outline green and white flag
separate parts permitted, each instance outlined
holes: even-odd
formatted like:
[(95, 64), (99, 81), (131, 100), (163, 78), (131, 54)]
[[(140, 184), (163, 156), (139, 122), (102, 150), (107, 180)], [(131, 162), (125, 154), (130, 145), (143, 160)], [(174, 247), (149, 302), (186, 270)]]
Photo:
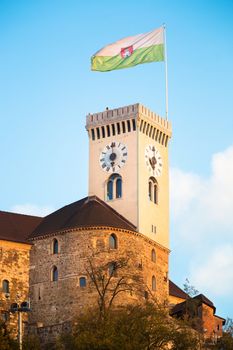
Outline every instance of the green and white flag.
[(91, 59), (91, 69), (94, 71), (102, 71), (102, 72), (125, 68), (131, 67), (139, 64), (160, 61), (164, 61), (164, 38), (163, 27), (162, 27), (153, 31), (146, 33), (124, 38), (103, 48), (93, 55)]

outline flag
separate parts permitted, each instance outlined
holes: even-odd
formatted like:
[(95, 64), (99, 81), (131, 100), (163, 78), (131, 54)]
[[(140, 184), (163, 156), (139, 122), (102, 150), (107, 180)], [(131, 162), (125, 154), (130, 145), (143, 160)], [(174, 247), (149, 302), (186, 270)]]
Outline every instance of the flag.
[(164, 42), (163, 27), (160, 28), (147, 33), (141, 34), (134, 36), (124, 38), (103, 48), (93, 55), (91, 59), (91, 69), (94, 71), (102, 71), (102, 72), (125, 68), (131, 67), (139, 64), (160, 61), (164, 61)]

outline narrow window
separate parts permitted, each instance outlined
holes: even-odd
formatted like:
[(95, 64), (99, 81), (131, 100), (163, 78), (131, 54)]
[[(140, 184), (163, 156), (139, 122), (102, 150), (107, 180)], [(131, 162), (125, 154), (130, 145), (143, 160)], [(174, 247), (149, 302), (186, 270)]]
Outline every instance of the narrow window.
[(100, 131), (98, 127), (97, 126), (96, 132), (97, 130), (97, 139), (100, 139)]
[(107, 136), (110, 137), (110, 128), (108, 124), (107, 127)]
[(95, 134), (94, 129), (91, 129), (91, 132), (92, 140), (95, 140)]
[(161, 142), (162, 132), (159, 133), (159, 138), (158, 142), (160, 143)]
[(79, 286), (83, 288), (87, 287), (86, 286), (86, 278), (84, 277), (80, 277), (79, 280)]
[(2, 287), (2, 289), (3, 293), (10, 293), (9, 282), (8, 280), (3, 280)]
[(150, 124), (149, 123), (147, 124), (146, 135), (148, 135)]
[(120, 134), (120, 123), (118, 121), (117, 126), (117, 133)]
[(120, 177), (116, 179), (116, 198), (121, 198), (122, 196), (122, 180)]
[(112, 124), (112, 135), (115, 136), (115, 124)]
[(156, 262), (156, 254), (154, 249), (152, 249), (151, 254), (151, 260), (154, 262)]
[(107, 200), (112, 200), (113, 198), (113, 182), (110, 178), (107, 184)]
[(152, 276), (152, 291), (155, 291), (156, 289), (156, 280), (155, 276)]
[(156, 204), (158, 204), (158, 184), (155, 178), (154, 177), (150, 177), (149, 179), (148, 186), (148, 192), (149, 200), (155, 203)]
[(144, 120), (143, 131), (144, 134), (146, 129), (147, 124)]
[(148, 193), (149, 191), (148, 195), (149, 193), (149, 200), (152, 201), (152, 181), (149, 181), (148, 186)]
[(109, 248), (112, 249), (117, 249), (117, 238), (115, 234), (111, 234), (109, 238)]
[(110, 276), (114, 276), (116, 271), (116, 263), (115, 262), (111, 262), (109, 265), (109, 274)]
[(105, 138), (105, 127), (103, 126), (101, 127), (102, 133), (102, 137)]
[(162, 138), (161, 144), (162, 142), (162, 146), (164, 144), (165, 136), (164, 132)]
[(127, 127), (129, 133), (131, 130), (130, 120), (127, 120)]
[(154, 203), (157, 204), (158, 189), (157, 182), (155, 182), (154, 185)]
[(58, 240), (55, 238), (53, 241), (53, 254), (58, 254)]
[(125, 123), (126, 122), (122, 121), (122, 128), (124, 134), (126, 132)]
[(135, 119), (132, 120), (133, 125), (133, 129), (135, 132), (136, 128), (136, 124)]
[(58, 281), (58, 270), (56, 266), (55, 265), (52, 269), (52, 272), (51, 277), (52, 281)]
[(154, 139), (156, 129), (154, 128), (153, 127), (152, 139)]
[(140, 125), (140, 131), (142, 131), (143, 125), (143, 120), (141, 120)]
[(151, 124), (149, 135), (150, 138), (152, 133), (153, 127), (153, 126)]

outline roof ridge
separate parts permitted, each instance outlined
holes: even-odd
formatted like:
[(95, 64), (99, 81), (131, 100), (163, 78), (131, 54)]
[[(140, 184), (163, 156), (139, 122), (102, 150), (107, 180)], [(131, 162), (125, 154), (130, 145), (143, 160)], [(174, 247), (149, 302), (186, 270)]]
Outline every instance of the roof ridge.
[(136, 226), (130, 221), (109, 205), (104, 201), (99, 198), (98, 196), (94, 195), (86, 197), (89, 198), (88, 202), (94, 200), (96, 201), (103, 206), (111, 211), (119, 217), (128, 224), (132, 226), (135, 230), (136, 228)]
[(44, 218), (43, 216), (33, 215), (21, 213), (6, 211), (4, 210), (0, 210), (0, 213), (7, 214), (22, 216), (32, 217), (37, 218)]

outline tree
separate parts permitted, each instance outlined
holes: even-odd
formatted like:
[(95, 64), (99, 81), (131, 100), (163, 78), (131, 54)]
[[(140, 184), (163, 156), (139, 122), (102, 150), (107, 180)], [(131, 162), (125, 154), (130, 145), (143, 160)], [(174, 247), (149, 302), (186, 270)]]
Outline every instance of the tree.
[(3, 350), (18, 350), (18, 343), (14, 340), (12, 338), (9, 331), (8, 332), (7, 326), (5, 322), (0, 321), (0, 349)]
[(65, 335), (61, 337), (58, 349), (61, 350), (69, 349), (76, 350), (136, 350), (155, 350), (159, 349), (182, 350), (199, 350), (200, 342), (198, 334), (189, 327), (183, 322), (175, 320), (168, 316), (166, 308), (147, 302), (142, 305), (128, 305), (127, 307), (109, 310), (105, 318), (98, 318), (98, 310), (94, 309), (90, 310), (87, 314), (80, 316), (78, 319), (72, 335)]
[(185, 293), (189, 295), (188, 296), (192, 298), (192, 297), (196, 296), (199, 292), (195, 287), (196, 286), (191, 285), (189, 280), (188, 279), (187, 277), (185, 280), (185, 283), (183, 285)]
[(233, 321), (231, 318), (227, 318), (226, 321), (225, 325), (223, 329), (223, 334), (222, 338), (219, 339), (214, 349), (219, 350), (232, 350), (233, 348)]
[(143, 282), (139, 275), (135, 275), (129, 276), (128, 271), (130, 263), (129, 264), (129, 259), (124, 258), (120, 258), (116, 261), (110, 261), (102, 265), (95, 264), (93, 258), (89, 258), (86, 267), (86, 272), (90, 279), (91, 283), (94, 287), (97, 292), (98, 296), (98, 303), (99, 313), (100, 317), (105, 317), (106, 313), (111, 309), (115, 300), (118, 295), (127, 292), (131, 294), (135, 291), (139, 291), (143, 287)]

